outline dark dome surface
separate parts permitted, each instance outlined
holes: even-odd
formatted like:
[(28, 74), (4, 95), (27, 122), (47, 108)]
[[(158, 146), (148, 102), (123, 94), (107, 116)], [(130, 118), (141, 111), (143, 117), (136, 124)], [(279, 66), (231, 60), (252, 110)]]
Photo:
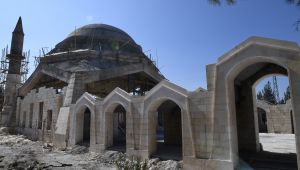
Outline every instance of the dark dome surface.
[(69, 37), (76, 36), (85, 36), (97, 38), (109, 38), (122, 39), (126, 41), (130, 41), (134, 42), (134, 41), (127, 33), (120, 29), (109, 25), (103, 24), (91, 24), (79, 28), (70, 33), (67, 38)]
[(110, 50), (114, 51), (117, 50), (129, 51), (134, 52), (141, 51), (141, 47), (135, 43), (135, 42), (127, 33), (120, 29), (109, 25), (103, 24), (91, 24), (79, 28), (70, 33), (62, 42), (58, 43), (55, 47), (50, 53), (63, 52), (73, 50), (82, 49), (105, 50), (105, 51)]

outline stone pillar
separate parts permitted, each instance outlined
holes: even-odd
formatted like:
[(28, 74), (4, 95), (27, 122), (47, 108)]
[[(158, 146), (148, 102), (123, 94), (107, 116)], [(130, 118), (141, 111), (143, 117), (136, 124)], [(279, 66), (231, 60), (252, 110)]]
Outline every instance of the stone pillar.
[[(231, 131), (228, 118), (229, 119), (233, 121), (235, 121), (234, 117), (228, 117), (229, 111), (228, 113), (229, 109), (228, 106), (233, 105), (232, 101), (228, 101), (227, 98), (232, 97), (231, 95), (234, 94), (234, 88), (232, 88), (233, 84), (228, 84), (231, 86), (226, 88), (225, 84), (227, 83), (225, 80), (225, 76), (223, 77), (219, 76), (221, 77), (216, 77), (215, 82), (215, 90), (213, 100), (213, 106), (214, 104), (213, 113), (213, 135), (212, 154), (211, 154), (213, 159), (222, 160), (226, 160), (235, 159), (236, 155), (234, 155), (237, 148), (237, 144), (233, 145), (233, 153), (230, 154), (231, 150), (230, 146), (230, 142), (235, 141), (235, 139), (230, 139), (229, 134), (230, 136), (230, 129)], [(223, 70), (218, 70), (218, 67), (217, 69), (217, 75), (222, 75)], [(232, 136), (236, 137), (235, 136), (234, 131)]]
[(297, 159), (298, 169), (300, 165), (300, 77), (299, 73), (300, 73), (299, 65), (300, 63), (297, 63), (297, 68), (294, 68), (294, 70), (290, 69), (289, 72), (289, 81), (291, 93), (291, 97), (293, 112), (294, 120), (294, 126), (296, 149)]
[(106, 127), (102, 129), (105, 129), (105, 133), (104, 137), (106, 140), (104, 141), (105, 149), (113, 145), (113, 141), (114, 137), (113, 138), (114, 130), (114, 122), (113, 118), (114, 118), (113, 114), (115, 113), (112, 112), (107, 112), (103, 113), (105, 114), (105, 123), (103, 120), (102, 122), (106, 124)]
[(209, 91), (213, 91), (215, 90), (215, 86), (216, 70), (216, 66), (215, 64), (211, 64), (206, 66), (206, 70), (207, 86), (207, 90)]
[(85, 91), (85, 86), (83, 82), (83, 78), (85, 77), (79, 73), (73, 73), (70, 78), (66, 91), (66, 95), (63, 104), (64, 105), (60, 108), (57, 120), (55, 133), (54, 136), (54, 144), (59, 148), (64, 149), (69, 141), (69, 131), (70, 127), (69, 126), (69, 122), (71, 111), (71, 105), (75, 103), (78, 99)]
[(63, 103), (63, 107), (69, 106), (70, 104), (74, 104), (77, 100), (85, 91), (85, 86), (83, 82), (83, 75), (82, 75), (79, 73), (73, 73), (71, 76), (67, 86), (66, 95), (65, 99)]
[(242, 86), (238, 87), (239, 92), (236, 92), (238, 96), (236, 100), (236, 119), (237, 123), (238, 143), (239, 151), (246, 151), (255, 152), (259, 151), (258, 132), (257, 116), (256, 107), (254, 107), (253, 96), (254, 93), (252, 88), (252, 84), (250, 83), (243, 83)]

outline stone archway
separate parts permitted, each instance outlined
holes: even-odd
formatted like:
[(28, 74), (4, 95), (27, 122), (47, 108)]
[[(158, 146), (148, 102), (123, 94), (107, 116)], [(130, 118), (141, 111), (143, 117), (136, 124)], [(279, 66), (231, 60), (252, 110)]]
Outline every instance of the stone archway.
[[(253, 64), (246, 67), (240, 72), (236, 75), (233, 82), (234, 94), (234, 103), (230, 106), (232, 111), (235, 111), (237, 143), (238, 154), (240, 158), (247, 162), (254, 168), (259, 168), (257, 164), (263, 161), (268, 161), (272, 162), (265, 166), (270, 167), (268, 168), (279, 166), (284, 163), (279, 161), (285, 159), (292, 160), (297, 160), (295, 155), (277, 153), (273, 152), (268, 152), (264, 151), (259, 142), (259, 122), (256, 111), (256, 101), (255, 103), (256, 94), (254, 89), (257, 83), (263, 78), (268, 75), (273, 74), (282, 74), (288, 76), (288, 70), (281, 66), (270, 62), (259, 62), (254, 64)], [(286, 166), (297, 168), (297, 164), (295, 165), (296, 162), (292, 161), (288, 163), (285, 162)], [(255, 161), (248, 161), (254, 157), (258, 159)], [(275, 161), (274, 160), (275, 158), (280, 159)], [(278, 143), (274, 143), (274, 145), (278, 145)]]
[[(251, 124), (251, 128), (248, 133), (253, 134), (245, 137), (249, 139), (249, 145), (243, 144), (241, 139), (243, 135), (240, 135), (241, 126), (247, 126), (247, 122), (257, 120), (254, 116), (247, 118), (240, 117), (242, 111), (253, 113), (253, 87), (254, 82), (266, 75), (273, 74), (279, 74), (288, 75), (291, 90), (292, 104), (294, 115), (296, 144), (300, 144), (300, 132), (296, 130), (300, 123), (300, 108), (298, 102), (300, 99), (300, 90), (299, 86), (300, 80), (300, 69), (298, 64), (300, 61), (298, 45), (294, 43), (256, 37), (253, 36), (230, 51), (220, 58), (215, 66), (214, 88), (213, 119), (213, 147), (212, 158), (218, 160), (230, 160), (227, 165), (234, 169), (239, 163), (239, 151), (243, 145), (247, 149), (254, 151), (259, 150), (259, 145), (257, 141), (257, 124)], [(300, 152), (300, 146), (296, 146), (297, 156)], [(250, 101), (248, 105), (242, 102), (241, 99)], [(300, 163), (299, 155), (296, 162)], [(260, 72), (259, 69), (266, 69)], [(281, 70), (285, 72), (277, 72)], [(243, 115), (251, 115), (246, 113)], [(242, 124), (244, 120), (246, 123)], [(271, 67), (266, 67), (268, 65)]]
[(148, 115), (149, 123), (148, 127), (149, 135), (149, 142), (150, 157), (158, 157), (161, 159), (168, 159), (181, 160), (182, 158), (182, 110), (178, 104), (171, 99), (162, 99), (154, 102), (150, 106)]
[[(61, 108), (60, 112), (70, 112), (70, 120), (69, 124), (70, 128), (69, 133), (69, 141), (68, 141), (70, 146), (73, 146), (81, 142), (82, 142), (84, 135), (83, 137), (84, 130), (85, 128), (86, 134), (85, 139), (88, 140), (88, 134), (87, 136), (88, 130), (90, 134), (89, 137), (90, 142), (89, 143), (91, 148), (95, 148), (95, 146), (100, 141), (96, 140), (99, 135), (99, 130), (97, 130), (98, 125), (96, 124), (97, 120), (96, 119), (100, 116), (96, 116), (97, 111), (96, 110), (95, 103), (95, 99), (88, 93), (84, 93), (76, 102), (76, 104), (72, 106), (70, 110), (63, 107)], [(90, 126), (87, 125), (90, 124)], [(83, 120), (85, 119), (86, 121)]]
[[(232, 99), (233, 103), (229, 106), (230, 110), (234, 112), (235, 118), (236, 123), (231, 123), (236, 125), (237, 145), (237, 149), (239, 157), (246, 161), (252, 157), (259, 157), (256, 162), (269, 160), (271, 162), (268, 166), (272, 167), (281, 164), (280, 161), (273, 162), (272, 163), (272, 158), (279, 157), (285, 159), (295, 160), (295, 157), (292, 155), (286, 155), (274, 153), (269, 153), (262, 151), (261, 145), (259, 143), (259, 133), (258, 119), (256, 111), (256, 104), (254, 99), (256, 94), (254, 89), (256, 84), (263, 78), (268, 75), (273, 74), (279, 74), (288, 75), (288, 70), (281, 66), (277, 64), (270, 62), (258, 62), (253, 64), (246, 67), (234, 77), (234, 79), (230, 88), (234, 89), (231, 95), (235, 97)], [(295, 167), (295, 162), (291, 162), (288, 166)], [(257, 166), (255, 162), (249, 164), (252, 166)]]
[[(115, 88), (103, 101), (103, 115), (102, 124), (103, 138), (101, 139), (103, 142), (103, 149), (109, 149), (116, 150), (124, 152), (131, 154), (130, 151), (134, 149), (135, 143), (133, 132), (134, 126), (131, 110), (131, 96), (126, 92), (119, 88)], [(119, 133), (123, 133), (122, 142), (123, 145), (115, 147), (117, 137)], [(113, 132), (114, 126), (113, 122), (115, 122), (115, 125), (118, 123), (122, 128), (121, 132), (116, 132), (117, 126)], [(114, 138), (114, 133), (115, 135), (115, 141)]]
[(128, 112), (125, 108), (123, 104), (119, 103), (114, 103), (110, 105), (109, 105), (107, 109), (104, 111), (105, 117), (105, 123), (106, 143), (106, 149), (111, 150), (115, 150), (123, 152), (126, 152), (127, 146), (127, 131)]
[(75, 144), (80, 145), (90, 146), (91, 142), (91, 134), (92, 136), (91, 129), (92, 126), (91, 121), (92, 117), (92, 113), (89, 107), (85, 106), (83, 106), (76, 114), (76, 118), (75, 137)]
[[(141, 123), (142, 127), (140, 133), (142, 134), (140, 142), (141, 148), (146, 151), (145, 156), (149, 157), (154, 154), (157, 150), (156, 135), (157, 114), (159, 110), (171, 110), (164, 106), (164, 102), (168, 102), (172, 103), (172, 107), (176, 106), (177, 114), (176, 118), (179, 118), (175, 121), (181, 122), (181, 130), (185, 132), (182, 135), (182, 148), (178, 156), (183, 158), (183, 160), (191, 158), (194, 158), (196, 154), (195, 149), (195, 145), (192, 130), (191, 116), (189, 111), (188, 98), (188, 91), (166, 80), (163, 80), (157, 85), (147, 93), (144, 99), (143, 115)], [(178, 129), (178, 125), (176, 129)]]
[(83, 144), (88, 144), (89, 146), (90, 142), (90, 135), (91, 135), (90, 131), (91, 127), (90, 129), (91, 125), (91, 111), (87, 108), (84, 113), (83, 120)]
[(259, 80), (267, 75), (272, 74), (287, 74), (287, 70), (278, 65), (272, 63), (264, 62), (260, 62), (248, 66), (243, 69), (240, 73), (236, 75), (231, 83), (232, 85), (228, 88), (232, 88), (234, 98), (232, 98), (232, 103), (229, 108), (235, 113), (236, 120), (236, 125), (238, 145), (238, 152), (244, 151), (251, 152), (258, 152), (260, 149), (259, 145), (258, 128), (258, 120), (256, 112), (256, 104), (254, 99), (256, 94), (254, 89), (255, 85)]
[[(256, 106), (254, 101), (255, 95), (255, 84), (266, 76), (273, 74), (280, 74), (284, 75), (289, 76), (289, 70), (282, 66), (276, 62), (268, 61), (259, 61), (252, 60), (255, 62), (248, 64), (244, 65), (243, 69), (237, 72), (237, 71), (227, 77), (228, 96), (228, 107), (231, 119), (230, 125), (233, 136), (231, 136), (232, 142), (234, 144), (232, 149), (234, 155), (236, 155), (238, 159), (246, 160), (250, 157), (258, 157), (257, 153), (261, 153), (261, 145), (259, 144), (258, 121)], [(297, 163), (291, 162), (289, 165), (297, 168)], [(277, 157), (278, 155), (273, 154), (269, 155), (267, 157)], [(289, 160), (295, 160), (296, 156), (292, 156)], [(273, 163), (268, 164), (271, 166), (277, 166)], [(285, 156), (281, 155), (283, 159), (285, 159)], [(280, 161), (275, 162), (280, 164)], [(266, 158), (264, 155), (262, 159)], [(236, 166), (238, 163), (236, 161)], [(233, 71), (234, 69), (230, 70)]]

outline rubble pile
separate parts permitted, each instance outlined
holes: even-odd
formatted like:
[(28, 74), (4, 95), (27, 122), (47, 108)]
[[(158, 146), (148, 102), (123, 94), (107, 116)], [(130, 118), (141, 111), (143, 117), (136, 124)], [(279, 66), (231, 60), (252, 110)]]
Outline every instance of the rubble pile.
[(156, 158), (157, 159), (150, 159), (148, 165), (150, 170), (181, 170), (182, 168), (182, 162), (174, 161), (175, 160), (160, 161), (160, 160)]
[[(88, 152), (88, 148), (85, 146), (77, 146), (70, 148), (65, 151), (56, 150), (52, 143), (43, 143), (39, 141), (32, 141), (26, 138), (22, 135), (11, 135), (7, 133), (5, 129), (0, 128), (0, 169), (45, 169), (62, 169), (66, 170), (70, 169), (84, 169), (111, 170), (116, 169), (116, 161), (120, 156), (124, 156), (126, 154), (115, 151), (107, 151), (101, 154), (90, 152)], [(148, 168), (151, 170), (178, 170), (182, 169), (182, 163), (175, 161), (161, 161), (158, 159), (150, 159), (148, 162)]]

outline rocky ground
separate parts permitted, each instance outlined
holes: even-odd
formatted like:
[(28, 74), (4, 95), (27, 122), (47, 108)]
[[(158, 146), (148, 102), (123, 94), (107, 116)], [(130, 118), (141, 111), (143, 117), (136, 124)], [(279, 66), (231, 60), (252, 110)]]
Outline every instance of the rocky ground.
[[(3, 129), (0, 129), (0, 169), (67, 169), (85, 169), (110, 170), (117, 169), (115, 162), (120, 156), (124, 156), (123, 153), (112, 151), (108, 151), (102, 154), (100, 154), (89, 152), (87, 148), (83, 146), (77, 146), (71, 149), (64, 151), (57, 150), (52, 144), (44, 144), (38, 141), (32, 141), (27, 139), (21, 135), (11, 135), (4, 132)], [(296, 152), (294, 135), (290, 134), (260, 134), (260, 142), (262, 143), (264, 150), (269, 152), (292, 153)], [(161, 161), (158, 159), (150, 159), (148, 162), (149, 169), (154, 170), (179, 170), (183, 168), (181, 162), (171, 161), (173, 160), (165, 161)]]
[[(71, 169), (85, 169), (110, 170), (117, 169), (115, 162), (119, 158), (122, 153), (114, 151), (108, 151), (104, 154), (100, 154), (89, 152), (87, 148), (83, 146), (78, 146), (68, 150), (64, 151), (60, 151), (54, 148), (52, 144), (44, 144), (38, 141), (32, 141), (27, 139), (21, 135), (10, 135), (4, 132), (0, 128), (0, 169), (62, 169), (66, 170)], [(157, 159), (150, 159), (148, 162), (148, 167), (152, 170), (169, 170), (173, 169), (177, 170), (181, 169), (181, 163), (174, 161), (160, 161)]]

